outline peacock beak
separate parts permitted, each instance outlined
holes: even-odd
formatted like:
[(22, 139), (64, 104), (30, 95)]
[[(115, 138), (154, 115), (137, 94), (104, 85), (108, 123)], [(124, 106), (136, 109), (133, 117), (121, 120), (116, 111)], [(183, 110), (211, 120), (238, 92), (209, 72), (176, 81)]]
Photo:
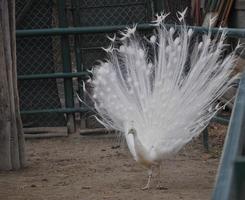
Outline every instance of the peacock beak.
[(130, 134), (134, 135), (136, 132), (136, 130), (131, 128), (128, 132), (128, 136)]

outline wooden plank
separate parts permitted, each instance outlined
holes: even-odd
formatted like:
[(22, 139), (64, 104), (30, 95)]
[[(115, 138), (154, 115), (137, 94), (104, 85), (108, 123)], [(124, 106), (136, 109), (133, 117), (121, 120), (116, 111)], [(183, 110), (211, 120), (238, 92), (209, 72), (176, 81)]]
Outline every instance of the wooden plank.
[(44, 139), (56, 137), (67, 137), (68, 135), (68, 133), (64, 133), (66, 132), (62, 133), (42, 133), (28, 134), (24, 134), (25, 139)]
[(93, 129), (84, 129), (80, 130), (80, 135), (86, 135), (99, 134), (103, 134), (115, 132), (116, 131), (112, 129), (100, 128), (95, 128)]
[(14, 89), (14, 106), (16, 122), (17, 134), (19, 157), (20, 166), (22, 167), (26, 166), (25, 146), (25, 142), (23, 128), (20, 112), (19, 98), (17, 78), (17, 65), (16, 46), (16, 37), (15, 32), (16, 34), (15, 6), (15, 0), (11, 0), (10, 2), (9, 0), (9, 9), (10, 15), (9, 13), (10, 19), (11, 39), (11, 46), (12, 64), (13, 68), (12, 69), (13, 91)]
[(0, 103), (0, 154), (0, 169), (5, 170), (18, 169), (25, 165), (25, 159), (24, 142), (22, 126), (20, 117), (17, 84), (16, 56), (15, 26), (15, 0), (2, 0), (0, 4), (0, 10), (5, 12), (0, 12)]
[[(1, 159), (0, 165), (0, 169), (4, 170), (8, 170), (12, 168), (11, 160), (10, 145), (10, 131), (11, 127), (10, 112), (9, 97), (9, 93), (7, 79), (7, 74), (5, 65), (6, 65), (5, 61), (4, 52), (4, 34), (2, 30), (4, 25), (1, 19), (2, 17), (1, 15), (0, 18), (0, 103), (0, 154), (0, 161)], [(2, 6), (1, 9), (3, 9)]]
[(64, 134), (63, 133), (67, 134), (68, 132), (68, 128), (66, 127), (34, 127), (30, 128), (23, 128), (25, 134), (30, 134), (35, 133), (33, 134), (44, 133), (60, 133)]

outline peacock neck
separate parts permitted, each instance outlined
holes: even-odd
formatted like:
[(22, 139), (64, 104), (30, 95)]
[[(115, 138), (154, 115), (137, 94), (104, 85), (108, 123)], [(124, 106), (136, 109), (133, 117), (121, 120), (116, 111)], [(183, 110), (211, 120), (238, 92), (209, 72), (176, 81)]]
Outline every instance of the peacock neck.
[(146, 156), (147, 155), (147, 151), (146, 149), (139, 139), (137, 133), (136, 133), (134, 134), (133, 135), (134, 144), (136, 155), (137, 153), (137, 156), (142, 158)]

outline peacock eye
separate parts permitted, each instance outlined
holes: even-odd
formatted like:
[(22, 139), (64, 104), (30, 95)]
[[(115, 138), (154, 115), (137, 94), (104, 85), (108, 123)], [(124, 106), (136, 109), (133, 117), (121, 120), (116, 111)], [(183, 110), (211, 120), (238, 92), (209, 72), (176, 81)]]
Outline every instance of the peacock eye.
[(171, 52), (171, 47), (168, 45), (166, 48), (166, 52), (169, 53)]
[(172, 26), (169, 31), (170, 35), (172, 36), (174, 34), (175, 30)]
[(205, 44), (208, 45), (211, 43), (211, 39), (210, 38), (206, 39), (206, 40)]
[(176, 37), (174, 41), (175, 46), (179, 45), (180, 41), (180, 38), (178, 37)]
[(140, 58), (144, 58), (144, 51), (141, 49), (139, 49), (138, 52)]
[(150, 69), (154, 66), (152, 65), (154, 64), (150, 63), (146, 66)]
[(194, 30), (190, 28), (188, 31), (188, 36), (191, 37), (192, 36), (194, 31), (192, 31)]
[(157, 38), (156, 37), (155, 35), (154, 35), (150, 37), (150, 41), (151, 43), (155, 43)]
[(136, 87), (138, 87), (139, 86), (139, 82), (138, 81), (134, 81), (133, 85)]
[(122, 53), (124, 53), (126, 49), (124, 45), (122, 45), (119, 47), (119, 51)]
[(133, 48), (129, 46), (127, 49), (127, 53), (130, 55), (134, 54), (134, 49)]
[(177, 50), (179, 52), (181, 52), (181, 47), (182, 46), (178, 45)]
[(141, 66), (141, 63), (139, 59), (137, 59), (135, 63), (137, 67), (138, 65), (138, 67)]
[(200, 50), (202, 48), (203, 44), (203, 42), (200, 42), (198, 46), (198, 50)]
[(128, 83), (132, 83), (132, 78), (128, 77), (127, 79)]

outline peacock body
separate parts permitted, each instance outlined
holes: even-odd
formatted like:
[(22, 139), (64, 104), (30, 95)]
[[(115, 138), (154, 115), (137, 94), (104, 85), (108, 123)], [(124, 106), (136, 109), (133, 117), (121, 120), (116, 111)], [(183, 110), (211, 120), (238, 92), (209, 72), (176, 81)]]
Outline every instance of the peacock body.
[(185, 11), (179, 14), (179, 19), (182, 23), (178, 32), (175, 27), (167, 28), (164, 24), (164, 19), (168, 16), (163, 14), (158, 16), (154, 23), (157, 32), (148, 39), (140, 37), (135, 33), (136, 27), (130, 28), (121, 33), (122, 38), (109, 38), (112, 42), (111, 46), (104, 50), (108, 53), (108, 59), (97, 66), (93, 68), (93, 78), (90, 83), (94, 89), (91, 98), (100, 117), (98, 121), (106, 127), (115, 129), (123, 133), (126, 138), (128, 147), (135, 160), (147, 167), (149, 170), (149, 178), (148, 183), (145, 188), (149, 188), (149, 184), (151, 175), (151, 169), (153, 165), (159, 165), (163, 159), (176, 153), (194, 137), (198, 135), (208, 124), (210, 120), (216, 113), (220, 109), (220, 105), (215, 105), (216, 100), (227, 90), (236, 77), (231, 77), (232, 69), (236, 60), (235, 51), (224, 56), (225, 46), (225, 31), (218, 35), (212, 37), (210, 32), (203, 35), (201, 40), (195, 40), (195, 36), (192, 29), (187, 27), (184, 22)]

